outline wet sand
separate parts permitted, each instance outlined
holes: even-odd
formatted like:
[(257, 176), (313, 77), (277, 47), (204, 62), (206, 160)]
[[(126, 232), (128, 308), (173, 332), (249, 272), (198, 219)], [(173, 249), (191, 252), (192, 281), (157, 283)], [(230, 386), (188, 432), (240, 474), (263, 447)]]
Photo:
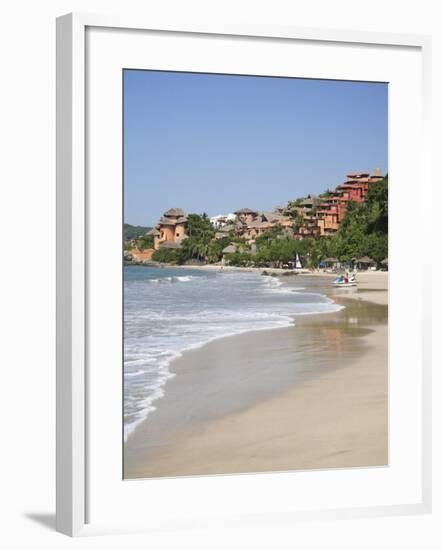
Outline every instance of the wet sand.
[[(388, 305), (388, 272), (376, 271), (357, 272), (358, 287), (343, 289), (335, 288), (327, 289), (326, 292), (332, 299), (343, 297), (360, 301), (363, 300), (382, 305)], [(314, 273), (306, 276), (311, 281), (319, 280), (319, 286), (323, 286), (324, 280), (331, 281), (336, 278), (336, 274), (322, 273)], [(298, 281), (302, 279), (306, 275), (300, 275)]]
[[(367, 274), (367, 282), (359, 275), (361, 290), (331, 289), (328, 277), (304, 276), (308, 286), (327, 293), (346, 308), (338, 312), (297, 317), (295, 326), (247, 333), (214, 341), (198, 349), (186, 352), (170, 366), (176, 376), (167, 383), (165, 396), (156, 403), (157, 407), (129, 438), (125, 446), (125, 477), (130, 478), (274, 471), (361, 466), (380, 466), (388, 463), (388, 423), (387, 310), (386, 274)], [(303, 275), (293, 277), (282, 277), (283, 283), (299, 285)], [(376, 295), (372, 303), (366, 299)]]

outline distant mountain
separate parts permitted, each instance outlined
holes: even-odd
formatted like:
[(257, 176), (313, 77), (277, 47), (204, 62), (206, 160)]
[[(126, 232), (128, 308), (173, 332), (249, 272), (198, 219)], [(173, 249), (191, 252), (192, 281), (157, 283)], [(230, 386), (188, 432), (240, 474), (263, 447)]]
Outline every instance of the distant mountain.
[(132, 239), (140, 237), (146, 234), (153, 227), (137, 226), (131, 225), (125, 223), (123, 229), (124, 242), (126, 242)]

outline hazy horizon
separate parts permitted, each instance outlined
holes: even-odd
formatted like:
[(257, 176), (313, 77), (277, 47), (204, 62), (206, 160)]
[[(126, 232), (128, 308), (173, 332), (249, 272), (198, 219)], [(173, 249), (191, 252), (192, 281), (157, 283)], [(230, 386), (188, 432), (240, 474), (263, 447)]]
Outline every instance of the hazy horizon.
[(154, 226), (164, 211), (172, 207), (180, 207), (188, 213), (225, 214), (244, 207), (271, 211), (275, 206), (286, 204), (288, 200), (311, 193), (318, 194), (341, 183), (349, 172), (372, 172), (379, 167), (385, 174), (388, 170), (388, 84), (282, 78), (217, 75), (188, 73), (124, 70), (124, 222), (134, 225)]

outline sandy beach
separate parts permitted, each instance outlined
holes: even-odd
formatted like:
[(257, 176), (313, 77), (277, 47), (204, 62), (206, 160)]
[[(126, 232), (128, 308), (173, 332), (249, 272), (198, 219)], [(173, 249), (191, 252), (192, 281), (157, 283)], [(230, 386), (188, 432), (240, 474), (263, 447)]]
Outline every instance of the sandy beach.
[(280, 278), (285, 285), (305, 285), (329, 297), (345, 308), (333, 313), (297, 316), (294, 326), (246, 333), (213, 341), (198, 349), (187, 351), (170, 366), (176, 376), (167, 383), (165, 396), (156, 402), (156, 409), (136, 429), (125, 444), (125, 477), (130, 478), (274, 471), (347, 467), (380, 466), (388, 464), (388, 374), (387, 353), (388, 331), (388, 273), (384, 272), (358, 273), (359, 288), (335, 289), (330, 285), (332, 274), (309, 274)]

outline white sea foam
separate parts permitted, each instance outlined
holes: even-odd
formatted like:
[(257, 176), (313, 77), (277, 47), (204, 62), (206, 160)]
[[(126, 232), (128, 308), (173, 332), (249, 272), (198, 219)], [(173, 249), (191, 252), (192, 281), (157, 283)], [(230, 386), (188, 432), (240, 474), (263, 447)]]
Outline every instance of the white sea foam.
[[(242, 272), (228, 273), (198, 272), (176, 274), (176, 270), (130, 267), (125, 269), (124, 314), (124, 374), (124, 406), (125, 438), (129, 435), (142, 420), (155, 409), (154, 403), (164, 395), (164, 387), (173, 375), (169, 369), (170, 363), (185, 351), (199, 347), (213, 340), (250, 331), (272, 329), (291, 325), (297, 315), (335, 311), (341, 308), (324, 296), (310, 292), (304, 292), (302, 287), (287, 287), (277, 278)], [(146, 282), (170, 283), (166, 285), (146, 285)], [(175, 282), (188, 284), (169, 284)]]
[(154, 278), (148, 279), (146, 280), (150, 283), (159, 283), (161, 284), (179, 282), (186, 282), (190, 281), (195, 277), (191, 276), (164, 276), (166, 277), (158, 278)]
[(124, 374), (125, 376), (130, 377), (139, 376), (143, 374), (144, 374), (145, 371), (143, 370), (137, 370), (139, 371), (131, 372), (126, 371)]

